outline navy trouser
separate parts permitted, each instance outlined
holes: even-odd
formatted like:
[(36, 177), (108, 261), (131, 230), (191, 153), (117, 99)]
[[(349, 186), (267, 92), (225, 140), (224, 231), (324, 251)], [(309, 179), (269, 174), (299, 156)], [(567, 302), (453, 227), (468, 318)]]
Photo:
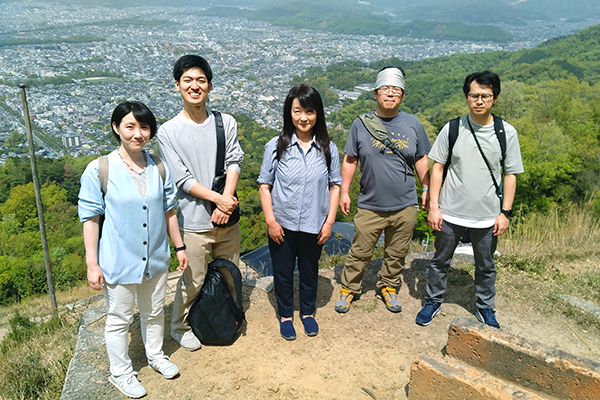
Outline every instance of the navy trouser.
[[(496, 249), (497, 237), (493, 235), (493, 226), (488, 228), (469, 228), (474, 255), (475, 265), (475, 288), (477, 296), (477, 307), (481, 309), (494, 309), (496, 271), (493, 255)], [(430, 265), (427, 283), (427, 292), (426, 301), (431, 301), (439, 303), (443, 303), (443, 295), (446, 291), (448, 270), (456, 247), (466, 228), (443, 221), (441, 231), (437, 233), (435, 243), (436, 251)]]
[(323, 245), (317, 245), (317, 234), (311, 234), (283, 229), (285, 236), (282, 244), (278, 244), (269, 237), (269, 248), (273, 265), (274, 287), (278, 308), (279, 316), (285, 318), (293, 317), (294, 294), (293, 286), (296, 258), (298, 262), (300, 310), (301, 315), (312, 315), (315, 309), (318, 278), (318, 265)]

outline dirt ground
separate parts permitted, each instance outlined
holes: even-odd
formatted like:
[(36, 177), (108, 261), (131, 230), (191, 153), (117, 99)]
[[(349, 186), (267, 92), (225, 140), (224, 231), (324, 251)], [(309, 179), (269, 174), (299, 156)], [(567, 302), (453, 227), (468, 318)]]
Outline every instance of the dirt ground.
[[(296, 341), (285, 341), (279, 334), (274, 294), (248, 286), (243, 291), (247, 323), (241, 335), (233, 345), (225, 347), (205, 346), (195, 352), (184, 351), (168, 336), (171, 305), (167, 308), (164, 351), (182, 372), (175, 380), (167, 380), (147, 366), (139, 333), (139, 321), (132, 326), (131, 356), (141, 382), (147, 390), (150, 399), (406, 399), (412, 362), (419, 353), (443, 354), (449, 325), (455, 317), (473, 317), (475, 299), (473, 278), (467, 273), (454, 273), (441, 312), (427, 328), (416, 325), (414, 321), (425, 292), (427, 260), (410, 258), (407, 262), (399, 295), (404, 310), (398, 314), (390, 313), (375, 295), (376, 272), (380, 267), (380, 260), (372, 261), (365, 274), (362, 296), (354, 302), (350, 311), (345, 316), (334, 312), (334, 303), (338, 295), (341, 266), (320, 271), (316, 318), (321, 329), (317, 337), (305, 336), (296, 306), (294, 323), (297, 333)], [(600, 335), (584, 331), (559, 313), (541, 314), (536, 306), (520, 300), (519, 291), (535, 289), (535, 281), (523, 288), (510, 286), (501, 290), (502, 275), (508, 273), (501, 269), (498, 276), (497, 317), (504, 331), (600, 362)]]

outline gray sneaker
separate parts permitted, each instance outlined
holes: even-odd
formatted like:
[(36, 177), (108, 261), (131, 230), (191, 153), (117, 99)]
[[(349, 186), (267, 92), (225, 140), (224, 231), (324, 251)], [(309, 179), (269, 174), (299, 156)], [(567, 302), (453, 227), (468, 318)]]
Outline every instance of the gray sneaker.
[(171, 331), (171, 335), (174, 340), (185, 350), (189, 351), (193, 351), (197, 350), (201, 348), (201, 343), (191, 330), (190, 330), (183, 333), (179, 332), (175, 332)]
[(109, 378), (109, 382), (115, 386), (121, 392), (128, 397), (133, 398), (139, 398), (144, 397), (147, 393), (144, 387), (140, 383), (137, 378), (137, 374), (138, 373), (134, 372), (130, 374), (117, 377), (111, 375)]
[(355, 295), (349, 290), (341, 288), (339, 298), (336, 302), (334, 308), (336, 312), (341, 313), (345, 313), (349, 311), (352, 302)]
[(167, 356), (163, 358), (152, 362), (149, 362), (149, 366), (154, 370), (160, 373), (167, 379), (171, 379), (179, 375), (179, 371), (176, 365), (171, 362)]

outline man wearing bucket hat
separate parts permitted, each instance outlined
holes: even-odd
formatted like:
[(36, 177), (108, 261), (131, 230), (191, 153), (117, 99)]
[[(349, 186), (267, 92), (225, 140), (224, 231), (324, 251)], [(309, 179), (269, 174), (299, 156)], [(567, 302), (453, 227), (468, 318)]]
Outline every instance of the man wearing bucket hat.
[[(360, 293), (363, 275), (381, 234), (385, 234), (383, 261), (376, 286), (376, 296), (383, 300), (387, 309), (392, 312), (400, 312), (402, 308), (396, 294), (401, 282), (400, 278), (416, 221), (418, 208), (414, 168), (423, 188), (422, 199), (423, 208), (427, 208), (429, 180), (429, 165), (427, 157), (431, 145), (423, 126), (415, 116), (398, 109), (405, 95), (405, 73), (401, 68), (386, 67), (378, 73), (373, 94), (377, 104), (376, 110), (358, 118), (352, 124), (344, 150), (345, 155), (341, 173), (343, 181), (341, 189), (340, 208), (343, 214), (349, 215), (350, 207), (349, 189), (358, 164), (362, 174), (355, 218), (355, 235), (341, 275), (341, 288), (339, 298), (335, 304), (335, 310), (341, 314), (349, 311), (353, 299)], [(366, 119), (382, 123), (383, 138), (377, 139), (367, 128)]]

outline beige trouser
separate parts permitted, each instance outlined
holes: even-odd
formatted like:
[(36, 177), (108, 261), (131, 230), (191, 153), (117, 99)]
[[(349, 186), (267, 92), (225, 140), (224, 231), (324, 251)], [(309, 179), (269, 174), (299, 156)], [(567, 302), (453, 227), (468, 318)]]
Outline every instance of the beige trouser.
[(189, 232), (181, 231), (182, 238), (187, 247), (186, 252), (189, 259), (189, 265), (178, 280), (173, 307), (171, 326), (171, 331), (182, 333), (191, 330), (187, 322), (187, 317), (193, 303), (200, 291), (206, 276), (208, 263), (211, 255), (213, 259), (227, 259), (239, 266), (239, 254), (241, 234), (239, 224), (224, 228), (215, 228), (206, 232)]
[(360, 293), (362, 280), (365, 269), (371, 258), (376, 245), (382, 232), (385, 232), (384, 243), (384, 255), (381, 269), (378, 276), (377, 288), (389, 287), (396, 288), (400, 286), (400, 275), (404, 268), (405, 258), (408, 252), (413, 231), (416, 224), (417, 212), (417, 206), (410, 206), (401, 210), (389, 212), (373, 211), (359, 208), (354, 219), (355, 233), (351, 248), (347, 256), (345, 265), (342, 272), (341, 281), (342, 287), (356, 294)]

